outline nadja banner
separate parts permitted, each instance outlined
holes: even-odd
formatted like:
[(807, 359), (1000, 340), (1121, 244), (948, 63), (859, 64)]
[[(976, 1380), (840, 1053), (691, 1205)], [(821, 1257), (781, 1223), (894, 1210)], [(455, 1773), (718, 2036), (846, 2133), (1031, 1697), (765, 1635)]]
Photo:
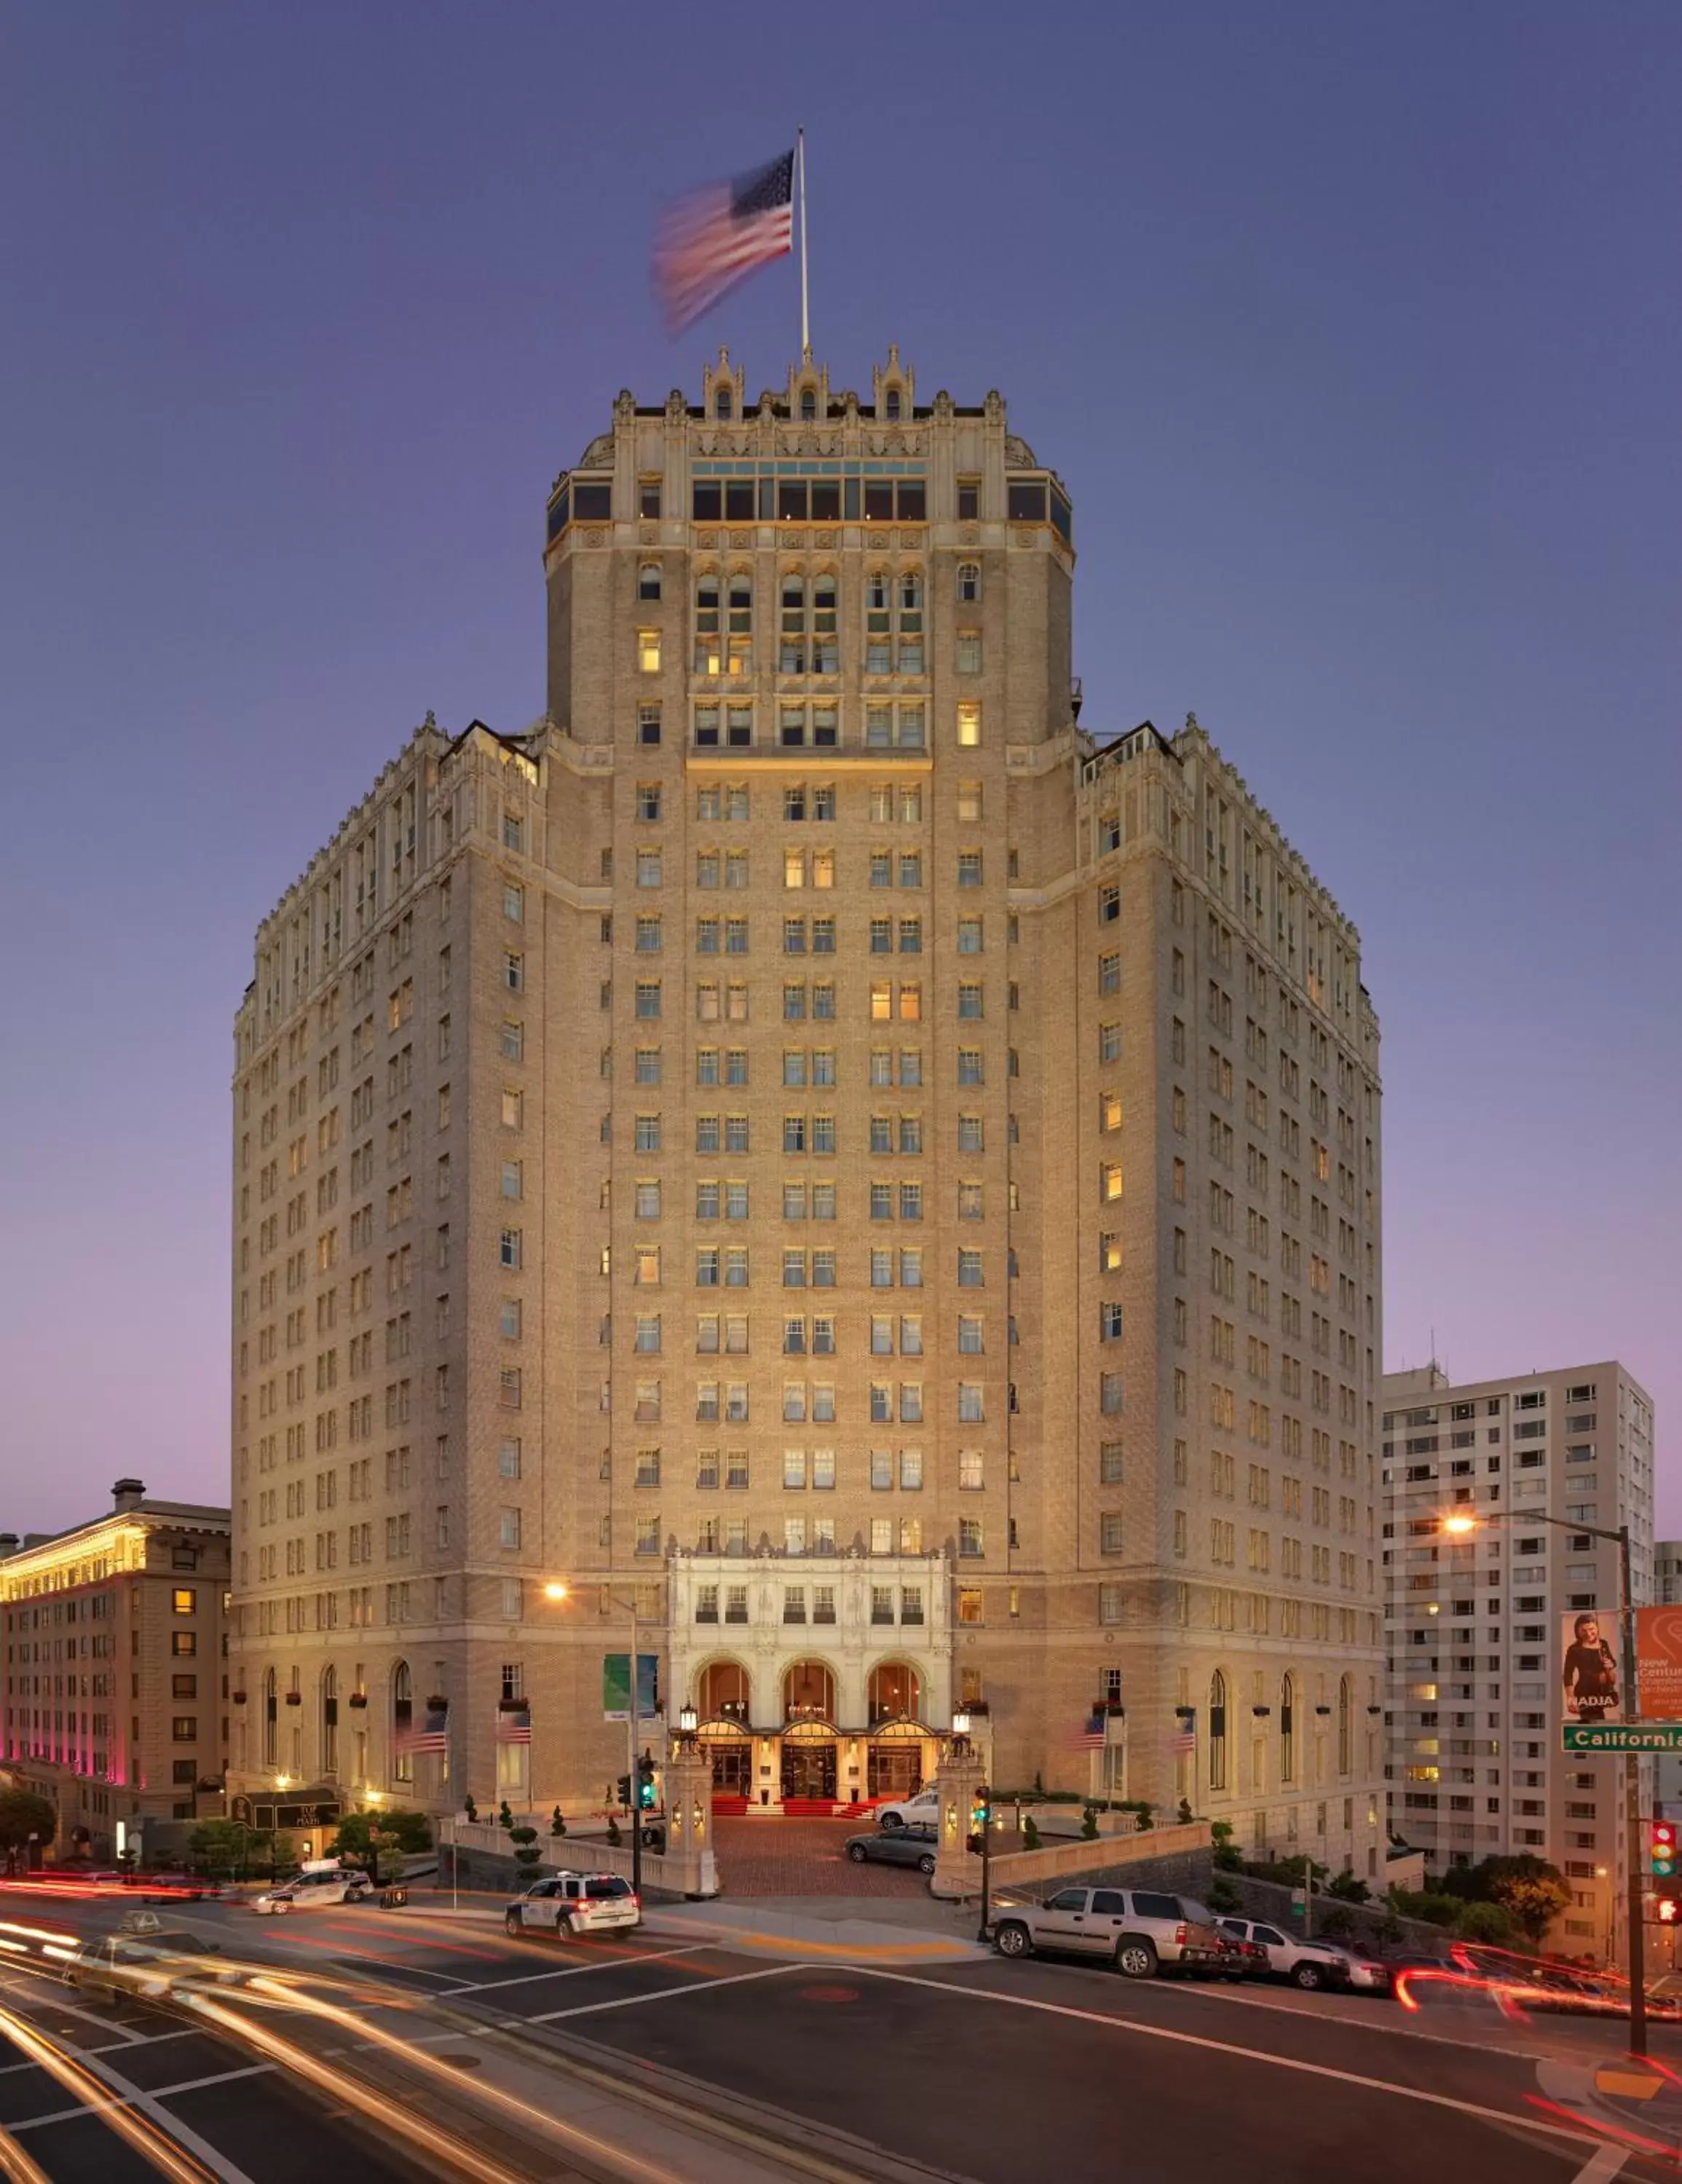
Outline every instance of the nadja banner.
[(1588, 1610), (1562, 1615), (1561, 1629), (1561, 1671), (1565, 1721), (1587, 1724), (1638, 1721), (1682, 1722), (1682, 1605), (1638, 1608), (1635, 1616), (1637, 1686), (1633, 1708), (1624, 1685), (1618, 1612)]

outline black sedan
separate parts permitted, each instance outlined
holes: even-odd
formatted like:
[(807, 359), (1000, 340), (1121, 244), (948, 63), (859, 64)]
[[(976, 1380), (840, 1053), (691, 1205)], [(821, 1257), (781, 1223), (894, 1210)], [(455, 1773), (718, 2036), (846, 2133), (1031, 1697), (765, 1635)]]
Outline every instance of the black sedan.
[(901, 1828), (854, 1836), (845, 1843), (845, 1853), (851, 1862), (862, 1863), (872, 1860), (899, 1865), (915, 1866), (922, 1875), (933, 1875), (936, 1867), (937, 1832), (931, 1827), (908, 1825)]

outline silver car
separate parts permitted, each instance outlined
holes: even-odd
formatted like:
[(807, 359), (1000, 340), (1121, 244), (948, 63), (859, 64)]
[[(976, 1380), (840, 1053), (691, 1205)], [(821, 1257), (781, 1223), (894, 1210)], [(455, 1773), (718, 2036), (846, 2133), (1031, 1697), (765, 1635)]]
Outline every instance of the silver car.
[(1070, 1886), (1061, 1890), (1042, 1905), (1017, 1906), (1001, 1911), (995, 1924), (995, 1945), (1003, 1955), (1017, 1958), (1039, 1951), (1104, 1958), (1128, 1977), (1144, 1980), (1165, 1970), (1192, 1975), (1225, 1968), (1220, 1936), (1209, 1911), (1195, 1900), (1153, 1891)]

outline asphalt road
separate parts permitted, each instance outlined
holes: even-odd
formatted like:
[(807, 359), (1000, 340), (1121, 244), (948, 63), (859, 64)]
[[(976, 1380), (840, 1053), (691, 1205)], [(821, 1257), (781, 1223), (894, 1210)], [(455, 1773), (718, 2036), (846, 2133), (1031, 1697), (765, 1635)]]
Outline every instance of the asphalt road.
[[(1248, 2184), (1312, 2179), (1409, 2184), (1434, 2170), (1490, 2184), (1596, 2184), (1677, 2173), (1648, 2150), (1682, 2142), (1682, 2036), (1666, 2028), (1654, 2042), (1678, 2086), (1618, 2081), (1618, 2028), (1558, 2020), (1507, 2025), (1488, 2006), (1444, 2001), (1412, 2018), (1386, 1999), (1160, 1981), (1133, 1986), (1104, 1968), (1046, 1961), (859, 1962), (643, 1932), (578, 1944), (506, 1937), (496, 1928), (402, 1913), (323, 1911), (275, 1922), (220, 1904), (184, 1907), (181, 1921), (220, 1937), (226, 1950), (413, 1997), (415, 2007), (381, 2020), (420, 2042), (471, 2020), (520, 2028), (525, 2056), (549, 2042), (621, 2081), (736, 2116), (766, 2135), (822, 2148), (830, 2132), (971, 2184), (1018, 2184), (1055, 2173), (1164, 2184), (1242, 2168)], [(155, 2097), (255, 2184), (310, 2169), (376, 2184), (418, 2171), (274, 2070), (233, 2078), (251, 2059), (169, 2018), (124, 2005), (106, 2031), (59, 2017), (58, 2028)], [(91, 2117), (42, 2123), (75, 2102), (9, 2056), (0, 2061), (0, 2117), (54, 2178), (125, 2181), (151, 2171)], [(673, 2179), (737, 2174), (715, 2148), (667, 2168)], [(0, 2003), (32, 1983), (0, 1972)], [(65, 1923), (103, 1923), (77, 1909)]]

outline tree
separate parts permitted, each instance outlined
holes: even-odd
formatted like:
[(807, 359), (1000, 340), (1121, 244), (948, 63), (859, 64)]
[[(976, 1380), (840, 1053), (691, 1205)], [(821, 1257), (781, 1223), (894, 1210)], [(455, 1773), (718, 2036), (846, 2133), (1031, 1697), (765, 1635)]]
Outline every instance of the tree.
[(58, 1824), (55, 1808), (47, 1799), (25, 1789), (12, 1787), (0, 1790), (0, 1848), (5, 1852), (8, 1866), (17, 1862), (19, 1852), (26, 1859), (31, 1836), (36, 1836), (42, 1850), (53, 1841)]
[(522, 1825), (508, 1830), (515, 1846), (515, 1857), (521, 1869), (521, 1877), (528, 1882), (533, 1876), (541, 1861), (542, 1852), (537, 1847), (537, 1830), (528, 1825)]
[(1517, 1923), (1512, 1913), (1503, 1904), (1492, 1901), (1473, 1900), (1462, 1903), (1454, 1922), (1454, 1932), (1466, 1941), (1497, 1946), (1508, 1945), (1514, 1937)]
[(370, 1838), (376, 1830), (390, 1838), (389, 1849), (407, 1854), (425, 1852), (432, 1847), (432, 1833), (426, 1816), (417, 1812), (400, 1809), (387, 1813), (359, 1812), (345, 1814), (341, 1819), (331, 1852), (337, 1857), (365, 1859), (370, 1847)]
[(1572, 1904), (1572, 1892), (1559, 1870), (1546, 1861), (1528, 1856), (1485, 1861), (1487, 1866), (1501, 1869), (1489, 1875), (1490, 1900), (1506, 1911), (1523, 1936), (1534, 1945), (1540, 1942), (1551, 1925)]
[(198, 1824), (189, 1838), (188, 1851), (196, 1867), (209, 1874), (225, 1873), (232, 1878), (260, 1867), (272, 1867), (277, 1852), (273, 1831), (257, 1830), (242, 1822), (218, 1818)]

